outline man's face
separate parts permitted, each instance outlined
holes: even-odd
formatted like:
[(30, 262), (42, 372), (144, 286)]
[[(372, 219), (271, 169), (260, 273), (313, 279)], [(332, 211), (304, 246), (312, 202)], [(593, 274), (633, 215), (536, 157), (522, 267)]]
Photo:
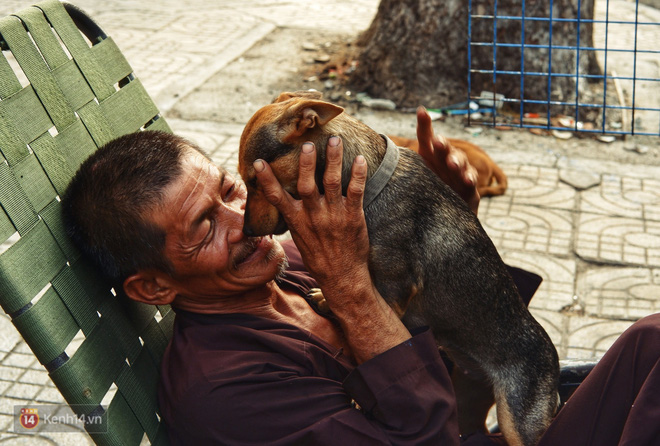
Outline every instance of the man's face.
[(281, 245), (270, 237), (247, 238), (242, 231), (247, 192), (242, 181), (237, 180), (223, 169), (216, 166), (198, 152), (191, 149), (182, 156), (182, 172), (179, 178), (165, 188), (163, 204), (150, 214), (150, 219), (166, 232), (166, 240), (164, 254), (169, 260), (175, 272), (173, 276), (180, 298), (202, 304), (206, 301), (217, 303), (219, 298), (238, 295), (258, 288), (272, 280), (280, 272), (285, 261), (285, 256)]

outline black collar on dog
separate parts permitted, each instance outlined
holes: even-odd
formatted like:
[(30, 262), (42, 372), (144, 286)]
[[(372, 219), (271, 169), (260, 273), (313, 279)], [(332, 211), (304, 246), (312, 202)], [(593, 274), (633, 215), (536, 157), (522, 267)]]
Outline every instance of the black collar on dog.
[(380, 135), (385, 139), (387, 146), (386, 153), (380, 165), (375, 173), (368, 179), (365, 187), (365, 191), (363, 199), (363, 209), (366, 209), (371, 203), (380, 193), (389, 181), (398, 163), (399, 157), (399, 149), (386, 135)]

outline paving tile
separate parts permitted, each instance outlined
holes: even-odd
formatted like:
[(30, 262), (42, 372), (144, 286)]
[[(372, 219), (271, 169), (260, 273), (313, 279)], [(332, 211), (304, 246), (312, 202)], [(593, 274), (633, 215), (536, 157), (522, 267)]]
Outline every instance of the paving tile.
[(8, 366), (19, 366), (27, 368), (34, 365), (38, 361), (34, 355), (30, 353), (19, 353), (13, 352), (6, 356), (1, 365)]
[(54, 445), (50, 440), (45, 438), (40, 435), (34, 434), (14, 434), (13, 432), (10, 434), (4, 434), (0, 433), (0, 441), (2, 441), (13, 446), (39, 446)]
[[(108, 10), (98, 10), (98, 12), (94, 12), (94, 19), (106, 32), (114, 38), (115, 34), (124, 31), (137, 31), (145, 33), (156, 32), (169, 26), (176, 19), (177, 15), (172, 13), (172, 11), (158, 10), (149, 11), (149, 20), (144, 20), (143, 12), (138, 8), (133, 7), (128, 9), (116, 10), (112, 9)], [(130, 42), (134, 45), (139, 45), (139, 40), (125, 41)], [(83, 6), (87, 13), (91, 15), (93, 10), (88, 10)]]
[(556, 347), (560, 359), (573, 359), (598, 360), (616, 340), (633, 322), (567, 314), (554, 311), (538, 309), (530, 309), (532, 314), (548, 333)]
[(491, 200), (483, 200), (483, 207), (480, 207), (479, 218), (484, 228), (499, 250), (522, 250), (555, 255), (569, 255), (572, 251), (573, 227), (573, 215), (571, 211), (516, 204), (511, 205), (505, 200), (497, 200), (501, 197), (495, 197)]
[(504, 171), (508, 175), (516, 174), (518, 165), (527, 165), (551, 168), (557, 166), (557, 155), (550, 150), (550, 147), (543, 144), (543, 140), (539, 140), (539, 147), (534, 150), (516, 150), (511, 147), (502, 148), (502, 145), (490, 140), (479, 141), (474, 139), (473, 142), (482, 147), (489, 155)]
[(64, 399), (60, 392), (54, 387), (47, 386), (42, 388), (42, 390), (36, 395), (35, 400), (40, 403), (55, 404), (64, 404)]
[(8, 415), (0, 414), (0, 433), (5, 432), (7, 432), (12, 428), (13, 424), (14, 417)]
[(329, 9), (325, 3), (307, 3), (303, 9), (298, 3), (285, 3), (278, 5), (267, 5), (251, 8), (244, 8), (245, 12), (256, 15), (265, 20), (273, 21), (279, 26), (286, 27), (319, 28), (350, 32), (368, 27), (372, 20), (375, 13), (374, 2), (362, 2), (338, 1)]
[[(32, 354), (32, 351), (26, 342), (21, 338), (20, 342), (16, 345), (12, 351), (13, 353), (26, 354)], [(18, 334), (18, 332), (16, 329), (16, 333)]]
[(25, 404), (25, 400), (18, 399), (12, 398), (4, 395), (0, 400), (0, 414), (6, 415), (13, 416), (14, 412), (14, 405)]
[(583, 212), (650, 220), (660, 221), (660, 179), (644, 179), (625, 177), (614, 175), (604, 175), (601, 186), (581, 193), (580, 211)]
[(579, 219), (576, 240), (576, 253), (581, 257), (588, 260), (600, 262), (647, 266), (660, 266), (660, 222), (642, 220), (630, 218), (609, 217), (601, 215), (581, 213)]
[(660, 311), (660, 271), (656, 269), (642, 268), (629, 268), (599, 267), (590, 270), (580, 275), (577, 282), (577, 294), (587, 314), (594, 317), (618, 319), (634, 321), (647, 315)]
[[(12, 351), (14, 348), (22, 339), (20, 335), (6, 314), (2, 313), (0, 315), (0, 352), (6, 352)], [(0, 359), (3, 355), (0, 353)]]
[(209, 122), (203, 123), (173, 119), (167, 121), (174, 131), (196, 143), (201, 148), (207, 152), (214, 162), (223, 167), (232, 173), (237, 173), (238, 151), (241, 133), (243, 129), (243, 125), (221, 124)]
[[(72, 431), (68, 432), (45, 432), (40, 434), (40, 440), (44, 442), (43, 444), (56, 444), (59, 446), (77, 446), (94, 445), (94, 443), (88, 435), (80, 430), (82, 428), (72, 428)], [(141, 444), (148, 445), (151, 443), (146, 442)]]
[[(15, 380), (20, 376), (26, 372), (26, 369), (22, 367), (23, 365), (19, 364), (20, 368), (15, 365), (8, 366), (6, 365), (0, 365), (0, 382), (5, 381), (13, 382)], [(32, 362), (28, 360), (27, 362)]]
[(33, 400), (40, 391), (42, 390), (43, 386), (39, 385), (30, 384), (24, 383), (19, 382), (10, 387), (5, 393), (5, 397), (8, 397), (25, 400)]
[[(660, 178), (660, 166), (648, 164), (636, 164), (632, 165), (602, 158), (598, 159), (561, 156), (557, 159), (556, 167), (562, 169), (584, 170), (584, 171), (600, 173), (604, 181), (610, 177), (620, 177), (644, 179)], [(623, 150), (623, 144), (620, 149)]]
[(0, 380), (0, 395), (4, 395), (5, 391), (12, 385), (13, 385), (13, 381), (5, 380)]
[(29, 369), (21, 376), (19, 381), (22, 383), (34, 384), (43, 386), (51, 382), (50, 378), (45, 368), (40, 365), (35, 369)]
[(218, 149), (230, 136), (222, 134), (214, 134), (185, 129), (176, 131), (177, 134), (186, 138), (195, 143), (213, 158), (221, 158)]
[(574, 210), (577, 194), (574, 188), (560, 181), (558, 169), (548, 167), (532, 165), (520, 165), (504, 164), (500, 166), (508, 175), (508, 188), (506, 194), (495, 198), (517, 204), (528, 204), (541, 207), (566, 210)]
[(504, 250), (499, 252), (506, 264), (524, 269), (542, 276), (543, 281), (530, 303), (530, 308), (557, 311), (572, 304), (575, 293), (575, 287), (576, 263), (573, 259), (526, 252)]
[(633, 322), (589, 317), (588, 316), (578, 317), (569, 317), (565, 333), (566, 341), (565, 347), (566, 351), (566, 356), (579, 359), (600, 358), (616, 340)]
[(149, 14), (148, 24), (144, 26), (144, 10), (134, 4), (121, 8), (95, 8), (94, 18), (107, 33), (111, 35), (162, 112), (169, 110), (176, 101), (187, 94), (274, 29), (275, 25), (243, 11), (222, 7), (210, 2), (188, 2), (168, 11), (164, 8)]

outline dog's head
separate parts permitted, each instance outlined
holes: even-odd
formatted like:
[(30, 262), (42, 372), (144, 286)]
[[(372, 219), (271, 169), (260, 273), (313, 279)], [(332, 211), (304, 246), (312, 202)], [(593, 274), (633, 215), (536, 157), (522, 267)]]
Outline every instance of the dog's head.
[(314, 142), (318, 148), (325, 149), (324, 126), (343, 111), (343, 108), (321, 100), (321, 94), (317, 92), (298, 92), (294, 93), (283, 93), (272, 103), (258, 110), (247, 123), (240, 139), (238, 170), (246, 185), (248, 194), (244, 219), (244, 231), (247, 235), (254, 236), (283, 233), (287, 230), (287, 226), (276, 208), (269, 204), (265, 198), (264, 193), (257, 181), (253, 163), (256, 159), (262, 159), (268, 162), (276, 177), (285, 190), (296, 197), (300, 149), (303, 143), (309, 141)]

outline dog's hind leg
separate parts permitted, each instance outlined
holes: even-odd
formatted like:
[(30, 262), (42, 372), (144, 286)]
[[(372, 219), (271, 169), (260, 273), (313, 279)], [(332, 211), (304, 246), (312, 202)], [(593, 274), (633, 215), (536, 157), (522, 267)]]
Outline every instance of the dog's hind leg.
[(497, 196), (502, 195), (506, 192), (506, 187), (499, 184), (494, 184), (489, 186), (478, 187), (478, 190), (480, 197)]
[(479, 193), (481, 197), (503, 195), (507, 188), (508, 184), (508, 180), (506, 175), (499, 166), (493, 163), (492, 168), (492, 175), (488, 185), (482, 185), (477, 187)]

